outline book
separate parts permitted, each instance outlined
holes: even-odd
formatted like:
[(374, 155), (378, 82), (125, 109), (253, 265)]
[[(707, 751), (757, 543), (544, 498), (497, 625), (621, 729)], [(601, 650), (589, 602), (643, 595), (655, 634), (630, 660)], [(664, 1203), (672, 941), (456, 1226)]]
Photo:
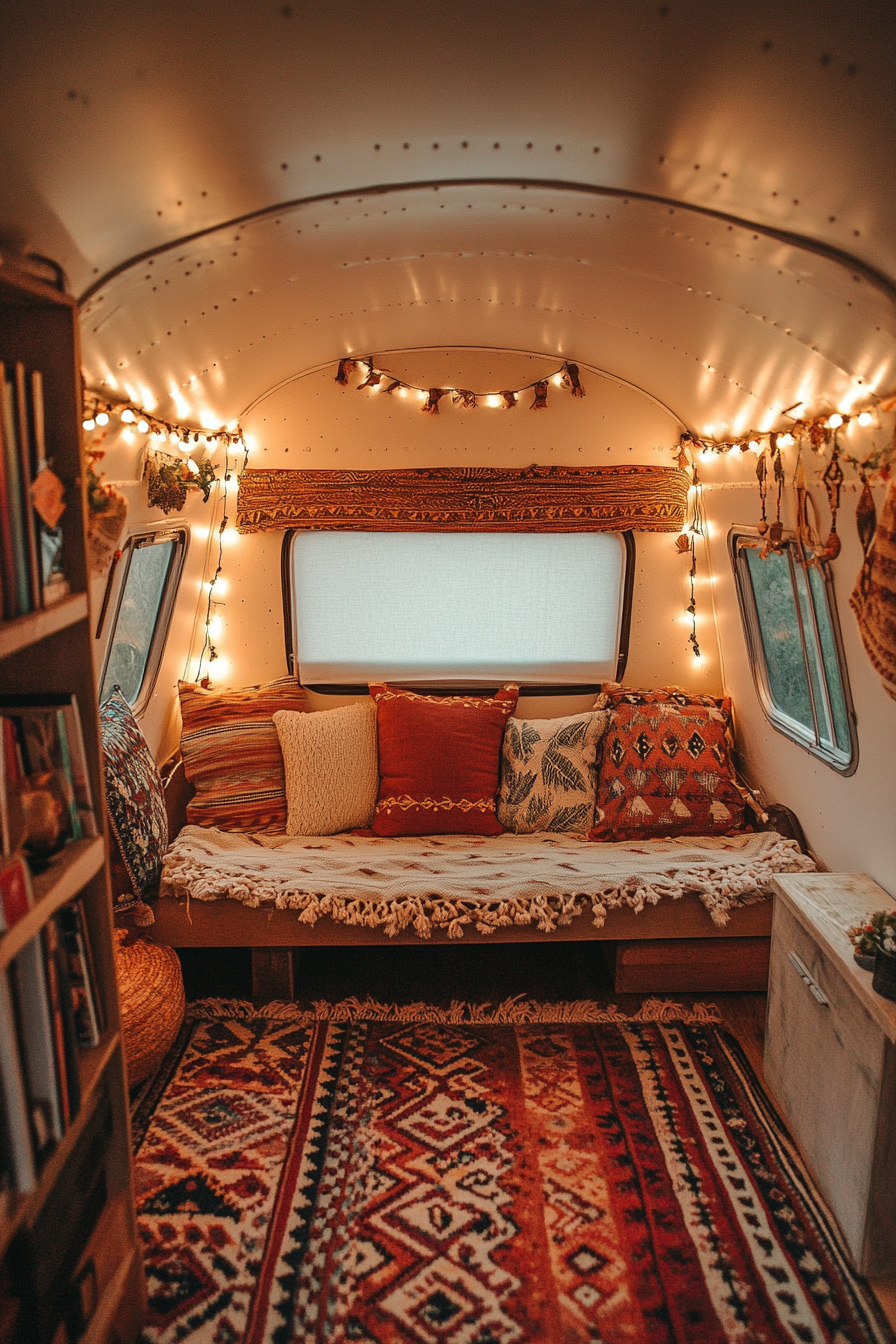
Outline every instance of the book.
[(25, 779), (24, 768), (15, 725), (10, 719), (0, 715), (0, 758), (2, 765), (0, 772), (0, 783), (2, 787), (2, 801), (0, 805), (0, 817), (3, 827), (3, 855), (15, 853), (22, 846), (25, 830), (21, 794)]
[(32, 609), (29, 576), (29, 566), (21, 468), (16, 422), (13, 385), (7, 380), (5, 365), (0, 361), (0, 432), (6, 469), (6, 496), (8, 529), (11, 540), (14, 570), (13, 585), (14, 615), (26, 614)]
[(99, 1043), (102, 1025), (95, 973), (82, 903), (77, 901), (60, 909), (56, 917), (66, 961), (69, 985), (71, 989), (76, 1036), (80, 1048), (92, 1048)]
[(18, 613), (16, 602), (16, 575), (9, 505), (9, 486), (7, 476), (5, 448), (5, 437), (3, 433), (2, 414), (0, 412), (0, 576), (2, 576), (2, 605), (0, 615), (4, 619), (13, 619)]
[(0, 1087), (2, 1091), (13, 1186), (19, 1193), (27, 1193), (36, 1185), (36, 1174), (31, 1139), (27, 1101), (19, 1056), (15, 1015), (6, 971), (0, 973)]
[(59, 1076), (54, 1047), (54, 1041), (42, 941), (37, 936), (29, 941), (10, 965), (9, 971), (13, 1001), (16, 1014), (20, 1052), (31, 1130), (32, 1146), (38, 1171), (63, 1135)]
[(22, 855), (15, 855), (0, 860), (0, 932), (4, 932), (18, 922), (32, 906), (33, 900), (29, 871)]
[(41, 370), (33, 370), (31, 376), (31, 418), (34, 446), (35, 472), (31, 490), (31, 498), (36, 516), (42, 604), (48, 606), (66, 596), (70, 590), (63, 567), (63, 532), (59, 522), (65, 509), (63, 484), (51, 469), (46, 447), (43, 384)]
[(71, 991), (69, 986), (67, 970), (56, 921), (51, 918), (41, 931), (48, 992), (48, 1000), (52, 1021), (54, 1053), (59, 1080), (59, 1093), (63, 1130), (67, 1129), (78, 1113), (80, 1106), (80, 1078), (78, 1064), (78, 1053)]
[(30, 610), (38, 610), (42, 605), (42, 587), (38, 548), (37, 519), (32, 500), (32, 487), (37, 470), (33, 436), (29, 426), (29, 400), (25, 366), (21, 361), (16, 361), (14, 368), (14, 393), (25, 540), (25, 548), (30, 596)]

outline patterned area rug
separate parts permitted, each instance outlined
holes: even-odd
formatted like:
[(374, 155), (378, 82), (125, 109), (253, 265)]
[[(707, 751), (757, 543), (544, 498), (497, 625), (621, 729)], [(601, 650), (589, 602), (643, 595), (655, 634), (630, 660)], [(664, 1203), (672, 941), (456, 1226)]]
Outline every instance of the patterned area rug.
[(578, 1344), (811, 1344), (892, 1344), (893, 1337), (863, 1282), (850, 1271), (839, 1234), (734, 1038), (718, 1027), (713, 1009), (648, 1002), (633, 1019), (591, 1003), (395, 1008), (352, 1001), (304, 1013), (287, 1004), (256, 1011), (239, 1001), (208, 1001), (195, 1008), (165, 1066), (134, 1104), (138, 1211), (150, 1289), (146, 1341), (239, 1344), (358, 1341), (362, 1344)]

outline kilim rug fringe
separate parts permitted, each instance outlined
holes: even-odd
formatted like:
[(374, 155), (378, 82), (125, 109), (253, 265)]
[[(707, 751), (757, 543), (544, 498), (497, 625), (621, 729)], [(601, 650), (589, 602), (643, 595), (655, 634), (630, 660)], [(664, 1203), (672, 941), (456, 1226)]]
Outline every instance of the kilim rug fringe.
[(257, 1007), (246, 1000), (210, 998), (196, 1001), (188, 1006), (187, 1016), (195, 1020), (216, 1018), (235, 1019), (259, 1018), (305, 1025), (323, 1021), (342, 1022), (376, 1021), (463, 1024), (677, 1022), (689, 1025), (718, 1024), (722, 1021), (718, 1008), (712, 1004), (699, 1003), (687, 1007), (669, 1000), (648, 998), (634, 1015), (623, 1013), (614, 1005), (601, 1005), (591, 1000), (582, 1000), (541, 1003), (517, 995), (507, 998), (497, 1005), (454, 1000), (448, 1008), (422, 1002), (384, 1004), (367, 996), (363, 1001), (354, 996), (332, 1003), (314, 999), (312, 1009), (303, 1009), (293, 1002), (275, 1001)]

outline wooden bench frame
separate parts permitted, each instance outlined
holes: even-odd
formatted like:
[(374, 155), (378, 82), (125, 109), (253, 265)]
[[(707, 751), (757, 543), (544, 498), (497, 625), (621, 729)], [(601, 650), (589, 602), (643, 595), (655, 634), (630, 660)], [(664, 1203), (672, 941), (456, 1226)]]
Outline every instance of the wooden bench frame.
[[(771, 898), (731, 910), (723, 933), (713, 921), (696, 894), (690, 893), (677, 900), (664, 900), (637, 913), (628, 908), (611, 909), (602, 928), (595, 927), (589, 910), (547, 935), (533, 925), (512, 926), (484, 934), (467, 927), (461, 939), (451, 939), (444, 929), (435, 929), (428, 941), (407, 930), (388, 939), (379, 929), (344, 924), (324, 916), (313, 925), (301, 922), (296, 911), (248, 907), (234, 900), (203, 901), (164, 897), (153, 903), (156, 921), (152, 936), (177, 948), (206, 947), (239, 947), (252, 949), (253, 996), (259, 1000), (294, 997), (293, 950), (315, 946), (448, 944), (461, 948), (468, 944), (558, 941), (593, 941), (615, 944), (615, 992), (710, 992), (766, 990), (773, 905)], [(193, 793), (178, 759), (164, 774), (170, 833), (176, 836), (186, 819), (186, 805)], [(787, 808), (772, 807), (768, 826), (806, 847), (798, 820)]]

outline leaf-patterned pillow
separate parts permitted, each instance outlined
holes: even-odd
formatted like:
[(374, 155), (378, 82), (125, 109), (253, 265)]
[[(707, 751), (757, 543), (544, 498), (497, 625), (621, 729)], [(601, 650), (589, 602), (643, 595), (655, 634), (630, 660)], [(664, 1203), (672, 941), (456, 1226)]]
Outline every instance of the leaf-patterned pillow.
[(596, 782), (595, 765), (598, 745), (608, 725), (609, 714), (600, 710), (557, 719), (527, 720), (510, 717), (505, 728), (502, 750), (501, 782), (497, 802), (497, 818), (504, 827), (519, 834), (543, 831), (587, 832), (593, 823)]

